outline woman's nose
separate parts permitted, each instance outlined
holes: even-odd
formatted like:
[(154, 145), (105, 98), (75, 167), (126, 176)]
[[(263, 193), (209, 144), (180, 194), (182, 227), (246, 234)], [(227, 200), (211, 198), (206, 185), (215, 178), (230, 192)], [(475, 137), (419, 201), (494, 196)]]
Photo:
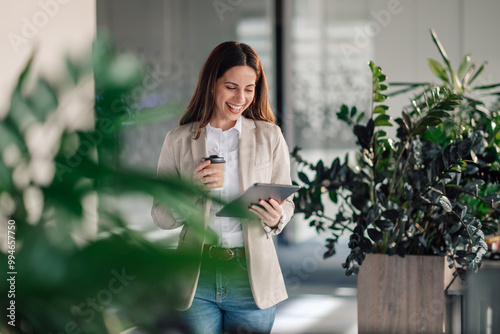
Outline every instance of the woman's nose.
[(244, 90), (238, 90), (236, 94), (236, 97), (237, 101), (242, 102), (245, 100), (245, 95)]

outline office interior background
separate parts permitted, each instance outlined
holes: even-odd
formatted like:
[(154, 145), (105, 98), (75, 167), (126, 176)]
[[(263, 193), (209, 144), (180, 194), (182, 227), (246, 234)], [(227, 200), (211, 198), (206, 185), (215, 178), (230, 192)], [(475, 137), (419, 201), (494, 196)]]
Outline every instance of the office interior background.
[[(269, 82), (271, 102), (290, 148), (300, 145), (306, 158), (324, 157), (326, 163), (343, 154), (355, 145), (351, 132), (336, 120), (335, 114), (343, 103), (365, 111), (370, 105), (371, 76), (367, 63), (372, 60), (383, 69), (390, 82), (419, 82), (432, 80), (432, 74), (427, 64), (427, 58), (440, 59), (430, 37), (429, 29), (434, 28), (446, 49), (453, 64), (457, 65), (467, 52), (477, 62), (487, 61), (488, 75), (480, 78), (482, 84), (500, 81), (500, 44), (496, 35), (500, 25), (495, 16), (500, 12), (500, 3), (492, 0), (467, 1), (463, 0), (421, 1), (399, 0), (350, 1), (334, 0), (276, 0), (152, 1), (117, 0), (81, 1), (43, 0), (11, 3), (2, 12), (2, 77), (0, 81), (0, 106), (3, 111), (7, 109), (14, 82), (32, 52), (36, 49), (35, 69), (49, 77), (55, 77), (63, 68), (61, 60), (65, 54), (79, 55), (88, 51), (97, 29), (109, 31), (119, 50), (140, 56), (151, 65), (152, 83), (133, 97), (140, 109), (169, 104), (172, 115), (166, 122), (132, 130), (123, 138), (122, 163), (134, 167), (154, 170), (165, 133), (175, 126), (194, 89), (201, 65), (215, 45), (228, 40), (234, 40), (250, 44), (260, 55)], [(292, 241), (299, 241), (312, 235), (312, 231), (296, 224), (293, 232), (286, 236)], [(394, 113), (406, 103), (406, 98), (396, 98), (389, 103)]]
[[(468, 52), (476, 63), (487, 61), (487, 74), (480, 79), (483, 85), (500, 82), (500, 44), (498, 36), (500, 29), (500, 2), (493, 0), (354, 0), (95, 0), (51, 0), (25, 1), (4, 3), (0, 16), (2, 32), (0, 62), (0, 116), (7, 111), (14, 83), (32, 52), (36, 52), (35, 70), (49, 78), (55, 78), (64, 68), (64, 55), (69, 54), (75, 56), (87, 54), (96, 35), (108, 31), (120, 52), (137, 55), (150, 64), (151, 79), (132, 99), (144, 113), (150, 108), (166, 104), (172, 112), (163, 122), (134, 128), (124, 133), (119, 164), (154, 171), (165, 134), (176, 125), (194, 90), (201, 66), (211, 50), (222, 41), (233, 40), (250, 44), (261, 57), (270, 88), (271, 102), (290, 148), (301, 146), (305, 159), (324, 159), (326, 165), (337, 157), (342, 157), (355, 146), (355, 140), (349, 130), (336, 120), (335, 114), (343, 103), (364, 110), (370, 109), (371, 75), (367, 62), (372, 60), (383, 69), (390, 82), (419, 82), (432, 80), (433, 76), (427, 64), (427, 58), (441, 59), (430, 37), (431, 27), (436, 31), (454, 66), (458, 66), (461, 59)], [(116, 204), (134, 219), (134, 227), (157, 241), (179, 232), (159, 232), (149, 217), (151, 198), (121, 198)], [(300, 245), (316, 238), (316, 232), (298, 215), (283, 236), (285, 243)], [(396, 114), (408, 100), (404, 98), (395, 98), (388, 103)], [(80, 89), (92, 95), (92, 82)]]

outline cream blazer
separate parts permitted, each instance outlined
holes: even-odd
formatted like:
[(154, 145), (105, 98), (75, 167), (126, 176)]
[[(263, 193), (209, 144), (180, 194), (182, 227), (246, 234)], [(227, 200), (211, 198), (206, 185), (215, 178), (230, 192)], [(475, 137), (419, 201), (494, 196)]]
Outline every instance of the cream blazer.
[[(239, 146), (239, 167), (240, 193), (255, 183), (291, 184), (289, 150), (279, 127), (267, 122), (242, 118), (242, 131)], [(265, 230), (258, 220), (243, 220), (242, 225), (248, 270), (253, 297), (258, 307), (262, 309), (270, 307), (287, 298), (287, 293), (272, 237)], [(157, 172), (158, 176), (175, 174), (192, 178), (195, 168), (201, 161), (202, 157), (208, 156), (206, 145), (206, 128), (202, 129), (199, 139), (195, 140), (199, 125), (199, 121), (174, 128), (166, 136), (159, 159)], [(175, 309), (186, 310), (192, 305), (200, 271), (200, 261), (190, 261), (196, 263), (185, 265), (182, 270), (181, 286), (174, 289), (179, 297)], [(178, 252), (190, 252), (200, 258), (205, 240), (189, 226), (184, 225), (179, 238)], [(155, 224), (163, 229), (174, 229), (184, 224), (175, 220), (168, 209), (160, 205), (155, 201), (152, 208), (152, 216)], [(282, 205), (289, 220), (293, 216), (294, 206), (291, 196)], [(205, 230), (210, 212), (210, 201), (203, 201), (201, 207), (205, 215)]]

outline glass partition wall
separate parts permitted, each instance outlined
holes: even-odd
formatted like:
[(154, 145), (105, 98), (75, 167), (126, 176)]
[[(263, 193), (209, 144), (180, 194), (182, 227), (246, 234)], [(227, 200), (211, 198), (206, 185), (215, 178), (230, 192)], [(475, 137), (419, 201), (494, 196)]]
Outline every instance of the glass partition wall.
[[(356, 106), (359, 111), (368, 111), (370, 106), (371, 76), (367, 63), (374, 55), (373, 37), (366, 35), (357, 43), (357, 31), (366, 29), (371, 2), (365, 1), (356, 2), (316, 0), (308, 1), (294, 0), (289, 2), (289, 31), (286, 37), (287, 42), (285, 45), (287, 57), (286, 75), (289, 79), (285, 87), (287, 96), (284, 127), (286, 136), (291, 149), (295, 146), (301, 147), (301, 155), (306, 161), (315, 162), (321, 158), (327, 166), (337, 157), (342, 158), (353, 149), (355, 141), (350, 128), (337, 120), (336, 114), (344, 103), (350, 107)], [(286, 234), (290, 242), (299, 242), (313, 237), (318, 233), (302, 220), (302, 215), (297, 216), (298, 223), (293, 225)], [(327, 214), (334, 208), (325, 200)]]
[(291, 80), (289, 100), (294, 130), (294, 142), (305, 150), (334, 149), (352, 147), (352, 137), (348, 128), (336, 120), (335, 114), (339, 111), (342, 104), (356, 106), (361, 110), (367, 110), (370, 104), (371, 76), (366, 65), (373, 55), (373, 41), (368, 35), (359, 46), (354, 44), (357, 29), (363, 29), (366, 24), (364, 20), (370, 6), (369, 2), (355, 2), (314, 0), (308, 1), (293, 0), (289, 44), (290, 59), (289, 70)]
[(156, 165), (165, 134), (177, 124), (179, 117), (187, 106), (195, 87), (202, 64), (212, 49), (221, 42), (233, 40), (247, 43), (255, 48), (261, 58), (268, 78), (272, 96), (274, 91), (272, 9), (271, 0), (234, 1), (160, 0), (97, 0), (97, 21), (98, 29), (105, 29), (110, 33), (119, 50), (139, 55), (150, 64), (150, 75), (146, 77), (144, 84), (136, 88), (131, 98), (141, 112), (154, 107), (164, 106), (169, 112), (170, 118), (162, 122), (134, 128), (124, 134), (122, 144), (120, 163), (130, 167), (154, 170)]

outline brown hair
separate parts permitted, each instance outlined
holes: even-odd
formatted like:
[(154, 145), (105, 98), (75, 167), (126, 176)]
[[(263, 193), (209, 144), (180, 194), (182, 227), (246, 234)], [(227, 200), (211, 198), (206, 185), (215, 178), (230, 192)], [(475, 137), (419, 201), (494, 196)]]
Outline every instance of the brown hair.
[(186, 110), (180, 119), (179, 125), (199, 121), (200, 123), (196, 139), (198, 139), (202, 128), (208, 124), (214, 113), (215, 103), (215, 91), (217, 79), (223, 76), (226, 71), (236, 66), (248, 66), (255, 70), (256, 76), (256, 83), (254, 100), (250, 105), (242, 114), (245, 117), (256, 120), (262, 120), (275, 124), (275, 118), (268, 100), (268, 88), (266, 79), (261, 62), (256, 52), (247, 44), (229, 41), (219, 44), (211, 53), (205, 62), (202, 68), (196, 89)]

